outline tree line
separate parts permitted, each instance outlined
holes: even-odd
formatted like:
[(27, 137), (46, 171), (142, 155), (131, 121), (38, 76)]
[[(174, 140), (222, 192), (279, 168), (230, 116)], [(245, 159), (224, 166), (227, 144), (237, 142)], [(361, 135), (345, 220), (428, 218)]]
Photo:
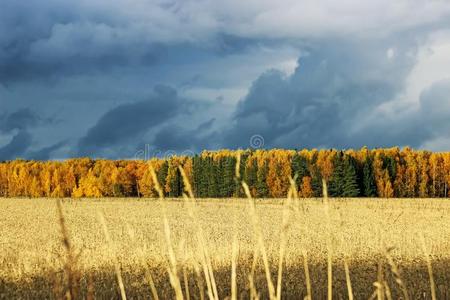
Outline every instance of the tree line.
[(239, 161), (239, 178), (247, 183), (253, 196), (263, 198), (277, 198), (286, 197), (290, 184), (289, 178), (294, 178), (300, 197), (322, 197), (322, 178), (328, 183), (330, 197), (381, 197), (385, 198), (400, 197), (449, 197), (450, 173), (450, 153), (441, 153), (425, 151), (416, 151), (409, 148), (370, 149), (364, 148), (358, 150), (283, 150), (279, 149), (267, 150), (235, 150), (206, 151), (194, 156), (176, 156), (165, 159), (155, 158), (147, 161), (139, 160), (95, 160), (87, 158), (72, 159), (64, 161), (36, 161), (14, 160), (0, 163), (0, 197), (156, 197), (155, 185), (150, 169), (155, 169), (157, 179), (167, 197), (181, 197), (185, 191), (180, 169), (182, 168), (192, 187), (195, 196), (200, 198), (213, 197), (223, 198), (244, 196), (240, 183), (236, 176), (236, 165)]

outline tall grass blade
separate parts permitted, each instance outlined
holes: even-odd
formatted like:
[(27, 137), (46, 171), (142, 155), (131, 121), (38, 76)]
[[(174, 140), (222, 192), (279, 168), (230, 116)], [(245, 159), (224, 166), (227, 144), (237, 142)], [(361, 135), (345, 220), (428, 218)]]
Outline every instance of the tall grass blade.
[(421, 246), (426, 260), (428, 272), (429, 273), (430, 285), (431, 294), (432, 300), (436, 300), (436, 289), (435, 284), (432, 267), (430, 256), (430, 255), (426, 246), (425, 239), (423, 234), (420, 235)]
[(267, 253), (264, 244), (262, 233), (256, 213), (255, 205), (247, 184), (243, 181), (242, 184), (244, 191), (247, 196), (250, 208), (250, 213), (253, 224), (254, 230), (263, 260), (268, 288), (269, 294), (270, 299), (276, 299), (275, 290), (271, 276)]
[(113, 261), (116, 275), (120, 291), (121, 297), (122, 300), (126, 300), (127, 299), (125, 289), (121, 272), (121, 268), (120, 268), (115, 249), (110, 235), (107, 226), (106, 221), (103, 214), (99, 211), (98, 213), (98, 217), (100, 222), (102, 226), (103, 232), (105, 236), (108, 246), (113, 252)]

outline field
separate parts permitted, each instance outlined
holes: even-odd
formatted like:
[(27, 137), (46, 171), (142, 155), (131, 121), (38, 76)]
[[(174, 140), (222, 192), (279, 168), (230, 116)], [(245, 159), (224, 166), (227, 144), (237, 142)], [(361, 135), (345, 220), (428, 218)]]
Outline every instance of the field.
[[(122, 292), (129, 298), (151, 298), (155, 293), (162, 299), (181, 297), (185, 299), (232, 298), (248, 299), (258, 294), (262, 300), (276, 294), (284, 299), (302, 299), (310, 295), (312, 299), (326, 299), (330, 274), (332, 279), (332, 299), (432, 299), (432, 293), (439, 299), (449, 299), (450, 292), (450, 201), (434, 199), (350, 199), (344, 200), (330, 199), (328, 206), (321, 200), (256, 200), (254, 207), (247, 199), (199, 200), (195, 204), (181, 200), (128, 199), (76, 200), (62, 200), (63, 219), (61, 221), (56, 199), (0, 199), (0, 298), (59, 298), (70, 295), (81, 298), (121, 298), (120, 282), (124, 282)], [(268, 286), (269, 281), (273, 282), (273, 292)], [(234, 266), (236, 280), (232, 280)]]

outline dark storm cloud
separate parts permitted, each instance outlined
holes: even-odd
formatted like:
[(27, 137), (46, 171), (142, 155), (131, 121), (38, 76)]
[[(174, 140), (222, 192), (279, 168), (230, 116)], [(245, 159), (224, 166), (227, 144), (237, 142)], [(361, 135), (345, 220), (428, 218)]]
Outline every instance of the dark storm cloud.
[[(12, 137), (11, 143), (1, 149), (6, 158), (18, 155), (32, 158), (63, 157), (78, 155), (129, 157), (140, 141), (149, 141), (161, 150), (230, 147), (249, 147), (251, 136), (258, 134), (265, 138), (266, 147), (333, 147), (386, 146), (404, 144), (419, 146), (431, 139), (447, 136), (446, 110), (436, 111), (430, 107), (447, 105), (445, 82), (431, 87), (421, 97), (417, 111), (395, 112), (395, 118), (379, 111), (380, 106), (407, 92), (405, 82), (419, 58), (415, 50), (428, 48), (428, 39), (434, 32), (449, 30), (450, 4), (444, 1), (430, 3), (417, 0), (406, 0), (400, 7), (392, 0), (366, 1), (352, 0), (337, 4), (332, 1), (319, 1), (319, 5), (311, 5), (310, 1), (250, 1), (170, 0), (166, 1), (100, 0), (63, 1), (57, 0), (0, 0), (0, 102), (3, 110), (14, 113), (0, 113), (0, 127), (1, 141)], [(149, 88), (158, 84), (174, 86), (182, 97), (173, 90), (157, 91), (146, 101), (130, 102), (136, 99), (147, 99)], [(49, 114), (58, 114), (59, 126), (47, 126), (53, 122), (42, 117)], [(284, 72), (292, 72), (295, 60), (299, 57), (299, 66), (292, 75), (286, 76)], [(65, 144), (59, 141), (69, 138), (74, 142)]]
[(188, 128), (175, 125), (169, 125), (164, 127), (156, 133), (152, 145), (157, 149), (164, 151), (174, 151), (178, 153), (189, 152), (200, 152), (205, 149), (206, 149), (215, 142), (215, 138), (211, 135), (210, 131), (215, 121), (214, 118), (201, 124), (192, 130)]
[(50, 124), (54, 122), (54, 118), (43, 118), (39, 116), (34, 112), (26, 107), (10, 113), (4, 113), (0, 118), (0, 133), (14, 134), (11, 141), (6, 145), (0, 148), (0, 160), (6, 160), (18, 158), (35, 159), (49, 159), (52, 152), (63, 146), (66, 142), (60, 142), (48, 147), (46, 147), (37, 151), (29, 151), (33, 141), (33, 135), (29, 132), (36, 128)]
[(0, 132), (8, 133), (16, 129), (23, 130), (36, 125), (41, 122), (41, 118), (29, 109), (23, 108), (12, 113), (4, 115), (2, 118), (0, 115)]
[(420, 111), (419, 115), (422, 119), (417, 119), (417, 126), (424, 127), (430, 136), (438, 136), (445, 135), (450, 136), (450, 80), (446, 79), (435, 83), (430, 87), (422, 92), (420, 100)]
[(115, 17), (114, 12), (106, 7), (93, 5), (89, 6), (80, 2), (42, 1), (32, 0), (25, 2), (10, 0), (3, 0), (0, 9), (0, 83), (7, 84), (17, 81), (43, 79), (47, 77), (57, 78), (62, 75), (67, 75), (93, 73), (100, 73), (116, 66), (133, 65), (149, 65), (153, 64), (166, 54), (166, 47), (161, 43), (150, 39), (147, 31), (138, 31), (132, 19), (121, 20), (119, 16)]
[(415, 147), (419, 147), (438, 138), (450, 138), (450, 124), (449, 120), (450, 112), (450, 80), (444, 80), (435, 83), (421, 93), (419, 104), (417, 108), (403, 113), (401, 111), (391, 116), (375, 115), (374, 121), (361, 128), (352, 138), (365, 141), (365, 145), (372, 147), (379, 147), (381, 145), (389, 146), (398, 145), (406, 145)]
[[(158, 132), (156, 134), (152, 144), (156, 149), (160, 149), (163, 151), (173, 151), (177, 152), (188, 151), (199, 151), (198, 147), (200, 146), (198, 142), (197, 134), (191, 131), (186, 130), (181, 127), (173, 125), (174, 126), (168, 126), (163, 128)], [(195, 149), (192, 148), (195, 147)]]
[(120, 105), (112, 109), (102, 116), (98, 121), (79, 142), (78, 147), (78, 155), (94, 155), (99, 151), (106, 148), (126, 146), (126, 143), (132, 142), (140, 137), (150, 129), (166, 122), (166, 121), (176, 117), (186, 104), (186, 100), (179, 97), (175, 89), (165, 86), (156, 86), (154, 90), (154, 95), (147, 100), (138, 102)]
[(25, 154), (25, 153), (32, 143), (32, 137), (28, 130), (28, 128), (35, 126), (40, 122), (40, 118), (30, 110), (25, 108), (16, 111), (12, 113), (6, 113), (2, 116), (0, 116), (0, 133), (12, 133), (14, 134), (11, 141), (6, 145), (0, 148), (0, 160), (8, 160), (18, 158)]
[(68, 143), (66, 141), (62, 141), (44, 148), (34, 151), (27, 152), (26, 156), (28, 159), (37, 160), (49, 160), (51, 157), (52, 153), (59, 149)]
[(21, 158), (21, 155), (25, 154), (26, 151), (29, 147), (31, 145), (32, 139), (31, 135), (25, 130), (21, 130), (13, 137), (9, 144), (5, 145), (4, 147), (0, 148), (0, 161), (7, 160), (13, 160), (11, 159)]
[[(415, 61), (413, 55), (408, 56), (404, 55), (393, 58), (387, 56), (388, 48), (384, 45), (389, 45), (394, 40), (373, 41), (365, 40), (355, 41), (342, 39), (333, 41), (319, 42), (309, 47), (308, 53), (299, 59), (299, 65), (293, 75), (287, 77), (279, 71), (268, 71), (254, 82), (248, 94), (239, 104), (235, 113), (233, 126), (225, 136), (224, 145), (235, 147), (246, 147), (252, 135), (258, 134), (263, 136), (268, 147), (338, 147), (361, 146), (371, 138), (350, 136), (352, 127), (382, 103), (390, 101), (404, 86), (404, 82)], [(402, 47), (414, 51), (414, 46), (407, 40), (396, 43)], [(380, 146), (390, 142), (382, 138), (376, 141)], [(396, 49), (401, 53), (405, 49)]]

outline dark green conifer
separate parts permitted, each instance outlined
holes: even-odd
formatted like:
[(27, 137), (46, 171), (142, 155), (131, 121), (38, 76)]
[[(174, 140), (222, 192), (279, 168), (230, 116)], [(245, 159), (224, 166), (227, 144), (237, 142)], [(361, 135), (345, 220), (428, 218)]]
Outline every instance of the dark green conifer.
[(300, 155), (296, 152), (292, 159), (291, 165), (292, 175), (291, 173), (292, 178), (296, 178), (296, 183), (297, 187), (301, 187), (303, 177), (308, 176), (310, 176), (310, 173), (308, 169), (308, 162), (306, 158)]
[(160, 185), (164, 194), (164, 188), (166, 183), (166, 179), (168, 174), (168, 162), (169, 161), (165, 160), (160, 168), (157, 173), (157, 178)]
[(251, 163), (246, 167), (245, 171), (244, 180), (248, 185), (251, 191), (257, 189), (257, 180), (258, 182), (257, 174), (258, 170), (257, 161), (256, 159), (253, 159)]
[(363, 188), (364, 186), (363, 195), (366, 197), (376, 197), (377, 195), (377, 191), (374, 172), (373, 169), (373, 162), (372, 158), (368, 157), (364, 162), (363, 169)]
[(330, 179), (328, 183), (328, 190), (329, 196), (334, 197), (340, 197), (343, 195), (344, 181), (344, 168), (343, 155), (342, 151), (339, 151), (334, 158), (333, 163), (333, 171), (331, 175)]
[(265, 161), (262, 167), (257, 169), (257, 197), (264, 198), (268, 197), (269, 195), (269, 191), (266, 180), (267, 179), (268, 167), (268, 163), (269, 162)]
[(313, 196), (316, 197), (322, 197), (323, 195), (323, 188), (322, 177), (321, 173), (319, 169), (316, 165), (313, 165), (311, 168), (310, 172), (311, 176), (311, 185), (313, 192)]
[(357, 176), (356, 163), (353, 157), (350, 156), (345, 154), (343, 162), (343, 175), (342, 192), (341, 197), (359, 197), (360, 191), (358, 185), (358, 180)]

